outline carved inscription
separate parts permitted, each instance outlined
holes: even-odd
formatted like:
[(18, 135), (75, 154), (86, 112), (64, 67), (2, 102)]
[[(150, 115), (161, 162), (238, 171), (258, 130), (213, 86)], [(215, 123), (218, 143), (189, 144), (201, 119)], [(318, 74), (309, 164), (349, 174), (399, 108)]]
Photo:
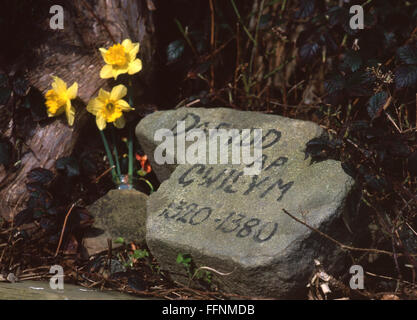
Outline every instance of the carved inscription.
[(181, 200), (178, 202), (171, 202), (168, 207), (167, 207), (157, 216), (171, 222), (188, 224), (193, 226), (205, 224), (206, 225), (214, 224), (214, 230), (220, 232), (227, 234), (231, 234), (238, 238), (249, 238), (254, 241), (260, 243), (270, 240), (274, 236), (276, 235), (278, 228), (278, 223), (276, 222), (264, 221), (258, 218), (253, 217), (244, 213), (238, 213), (234, 211), (221, 216), (216, 215), (213, 209), (207, 206), (201, 206), (197, 203)]
[[(212, 191), (223, 192), (230, 195), (239, 194), (246, 196), (252, 195), (261, 199), (269, 196), (279, 202), (293, 185), (295, 181), (284, 181), (282, 177), (277, 177), (276, 173), (284, 170), (289, 159), (285, 155), (273, 157), (263, 154), (261, 159), (262, 163), (261, 175), (245, 176), (243, 169), (225, 168), (221, 170), (216, 170), (217, 165), (196, 164), (188, 168), (178, 179), (178, 184), (183, 187), (190, 186), (205, 189), (209, 192)], [(265, 221), (245, 212), (227, 211), (217, 212), (212, 207), (201, 205), (195, 202), (188, 202), (184, 200), (171, 202), (157, 217), (170, 223), (187, 224), (192, 226), (203, 225), (208, 228), (213, 228), (213, 231), (232, 235), (240, 239), (247, 238), (259, 244), (270, 240), (277, 234), (279, 225), (276, 221)], [(185, 133), (196, 128), (206, 131), (210, 128), (210, 122), (201, 122), (199, 115), (189, 113), (183, 117), (182, 121), (186, 121)], [(281, 139), (281, 132), (275, 129), (270, 129), (263, 132), (262, 141), (263, 150), (276, 145)], [(222, 122), (213, 129), (229, 129), (233, 127), (231, 123)], [(176, 124), (171, 130), (177, 135), (185, 132), (177, 132)], [(232, 138), (227, 142), (230, 146)]]
[[(239, 182), (245, 186), (241, 191), (243, 195), (256, 194), (261, 199), (265, 198), (268, 194), (279, 194), (275, 201), (281, 201), (286, 192), (288, 192), (295, 182), (291, 181), (285, 182), (280, 178), (273, 178), (269, 176), (262, 177), (257, 175), (253, 175), (248, 179), (242, 180), (241, 177), (244, 176), (243, 170), (230, 169), (222, 169), (218, 174), (213, 173), (215, 166), (196, 164), (191, 167), (179, 177), (178, 182), (181, 186), (185, 187), (194, 184), (200, 187), (209, 188), (222, 191), (229, 194), (237, 193), (238, 192), (233, 186)], [(267, 156), (263, 154), (262, 161), (262, 169), (266, 174), (270, 169), (284, 166), (288, 159), (287, 157), (282, 156), (277, 158), (267, 165)], [(193, 174), (198, 175), (202, 181), (197, 183), (196, 179), (191, 177)]]

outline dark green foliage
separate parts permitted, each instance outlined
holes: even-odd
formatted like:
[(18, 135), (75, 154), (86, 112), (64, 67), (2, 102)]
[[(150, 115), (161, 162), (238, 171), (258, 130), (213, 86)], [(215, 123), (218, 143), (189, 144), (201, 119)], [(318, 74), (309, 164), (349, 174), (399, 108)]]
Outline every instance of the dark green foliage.
[(380, 116), (382, 109), (386, 102), (389, 96), (388, 92), (383, 91), (378, 93), (377, 93), (370, 98), (368, 102), (368, 106), (367, 109), (368, 113), (371, 118), (371, 119), (375, 119), (376, 117)]
[(167, 47), (166, 51), (167, 59), (167, 63), (172, 63), (180, 59), (184, 52), (185, 48), (185, 43), (182, 39), (180, 40), (176, 40), (170, 43)]
[(55, 164), (56, 169), (61, 171), (65, 173), (66, 176), (71, 177), (77, 176), (80, 174), (80, 170), (78, 162), (74, 157), (64, 157), (59, 159), (58, 159)]
[(45, 185), (51, 182), (54, 177), (53, 173), (49, 170), (42, 168), (35, 168), (30, 171), (27, 175), (28, 183), (38, 183), (42, 185)]
[(411, 87), (416, 85), (417, 81), (417, 65), (403, 65), (399, 67), (398, 67), (395, 72), (395, 79), (396, 87), (399, 89)]
[(399, 59), (402, 63), (409, 64), (417, 64), (417, 47), (414, 45), (407, 45), (397, 49), (397, 55)]
[(318, 43), (314, 42), (312, 43), (307, 43), (302, 46), (299, 50), (299, 52), (300, 58), (303, 63), (307, 63), (312, 60), (318, 55), (320, 54), (320, 47)]
[(350, 50), (348, 50), (345, 54), (344, 60), (342, 66), (343, 69), (347, 69), (353, 72), (358, 71), (361, 66), (363, 62), (361, 57), (358, 51)]
[(296, 13), (295, 16), (296, 19), (304, 19), (308, 18), (312, 16), (314, 12), (316, 7), (315, 0), (300, 0), (300, 3), (299, 8)]

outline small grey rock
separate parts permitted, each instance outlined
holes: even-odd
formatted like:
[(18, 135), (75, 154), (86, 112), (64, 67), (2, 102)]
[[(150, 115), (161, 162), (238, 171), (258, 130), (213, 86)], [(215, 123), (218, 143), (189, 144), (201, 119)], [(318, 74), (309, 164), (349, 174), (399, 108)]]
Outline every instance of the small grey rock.
[(112, 239), (112, 247), (114, 248), (121, 245), (115, 242), (119, 237), (123, 238), (125, 242), (134, 241), (140, 244), (145, 242), (146, 203), (148, 196), (136, 190), (110, 190), (107, 194), (98, 200), (87, 208), (94, 217), (95, 221), (92, 229), (85, 236), (83, 240), (83, 245), (90, 256), (108, 249), (107, 239)]

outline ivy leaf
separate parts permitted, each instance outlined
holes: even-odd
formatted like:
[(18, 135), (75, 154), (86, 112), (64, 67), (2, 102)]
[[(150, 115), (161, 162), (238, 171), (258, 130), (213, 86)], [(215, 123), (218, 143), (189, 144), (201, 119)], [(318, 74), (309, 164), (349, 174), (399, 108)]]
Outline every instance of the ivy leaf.
[(303, 45), (299, 50), (299, 55), (302, 62), (306, 63), (310, 61), (318, 55), (320, 51), (320, 47), (318, 43), (312, 42), (314, 43), (308, 43)]
[(409, 64), (417, 64), (417, 47), (414, 45), (406, 45), (397, 49), (397, 55), (399, 59), (402, 63)]
[(295, 16), (296, 19), (305, 19), (313, 15), (316, 6), (315, 5), (315, 0), (300, 0), (300, 3), (299, 8), (296, 13)]
[(49, 170), (42, 168), (38, 168), (32, 169), (27, 175), (28, 183), (38, 183), (42, 185), (45, 185), (52, 181), (54, 177), (53, 173)]
[(411, 153), (410, 149), (407, 143), (398, 138), (394, 139), (392, 139), (385, 142), (386, 149), (389, 154), (395, 157), (402, 158), (407, 158)]
[(80, 174), (79, 165), (77, 160), (73, 157), (63, 157), (59, 159), (58, 159), (55, 164), (56, 169), (65, 172), (66, 176), (69, 177), (79, 176)]
[(362, 64), (362, 59), (360, 55), (357, 51), (352, 50), (348, 50), (345, 54), (344, 60), (342, 66), (342, 68), (347, 68), (349, 69), (353, 72), (357, 71), (361, 66)]
[(414, 86), (416, 84), (417, 80), (417, 66), (415, 65), (401, 65), (403, 66), (398, 67), (395, 72), (395, 80), (396, 88), (400, 89)]
[(336, 105), (346, 100), (347, 96), (345, 88), (346, 88), (346, 81), (344, 77), (340, 74), (335, 74), (328, 79), (324, 82), (324, 86), (327, 92), (328, 92), (328, 96), (325, 97), (325, 102), (332, 105)]
[(350, 95), (355, 97), (362, 96), (370, 96), (373, 92), (373, 85), (375, 81), (375, 76), (370, 73), (361, 71), (357, 71), (350, 75), (347, 80), (347, 88)]
[(374, 95), (369, 99), (367, 109), (368, 113), (372, 120), (380, 116), (382, 109), (386, 102), (389, 96), (388, 92), (383, 91), (378, 93)]
[(386, 48), (391, 48), (397, 44), (397, 37), (394, 32), (384, 32), (384, 44)]
[(96, 173), (97, 169), (96, 161), (95, 161), (93, 156), (88, 152), (83, 152), (80, 157), (80, 164), (83, 174), (92, 175)]
[(15, 227), (18, 227), (24, 224), (29, 223), (33, 221), (33, 210), (30, 208), (26, 208), (18, 213), (14, 218), (14, 223)]
[(337, 6), (330, 8), (327, 13), (327, 14), (329, 18), (329, 23), (332, 27), (339, 24), (341, 25), (345, 24), (348, 19), (349, 19), (349, 15), (348, 11), (344, 8), (342, 7)]
[(185, 49), (185, 45), (183, 40), (176, 40), (168, 44), (166, 52), (167, 54), (167, 63), (172, 63), (179, 59), (183, 54)]
[(25, 78), (21, 77), (18, 77), (14, 79), (13, 84), (13, 90), (17, 95), (21, 96), (25, 96), (27, 93), (29, 89), (29, 87), (28, 83)]
[(346, 85), (346, 81), (344, 77), (340, 74), (336, 74), (332, 76), (329, 79), (324, 82), (324, 86), (326, 90), (329, 94), (332, 94), (336, 92), (344, 89)]
[(381, 176), (369, 174), (365, 174), (364, 176), (365, 182), (368, 188), (369, 188), (373, 191), (380, 193), (387, 189), (388, 188), (388, 184), (385, 178), (381, 177)]

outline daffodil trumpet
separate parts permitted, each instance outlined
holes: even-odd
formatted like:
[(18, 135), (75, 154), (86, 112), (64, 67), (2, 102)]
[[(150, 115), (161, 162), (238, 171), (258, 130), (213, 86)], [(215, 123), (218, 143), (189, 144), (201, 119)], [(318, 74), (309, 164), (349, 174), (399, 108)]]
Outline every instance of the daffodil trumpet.
[(108, 49), (102, 48), (99, 49), (102, 55), (104, 62), (106, 63), (103, 67), (100, 72), (100, 77), (104, 79), (110, 78), (114, 77), (115, 81), (120, 74), (129, 73), (127, 74), (132, 75), (142, 70), (142, 61), (136, 57), (139, 51), (139, 43), (134, 43), (129, 39), (125, 39), (121, 44), (119, 43), (115, 44)]

